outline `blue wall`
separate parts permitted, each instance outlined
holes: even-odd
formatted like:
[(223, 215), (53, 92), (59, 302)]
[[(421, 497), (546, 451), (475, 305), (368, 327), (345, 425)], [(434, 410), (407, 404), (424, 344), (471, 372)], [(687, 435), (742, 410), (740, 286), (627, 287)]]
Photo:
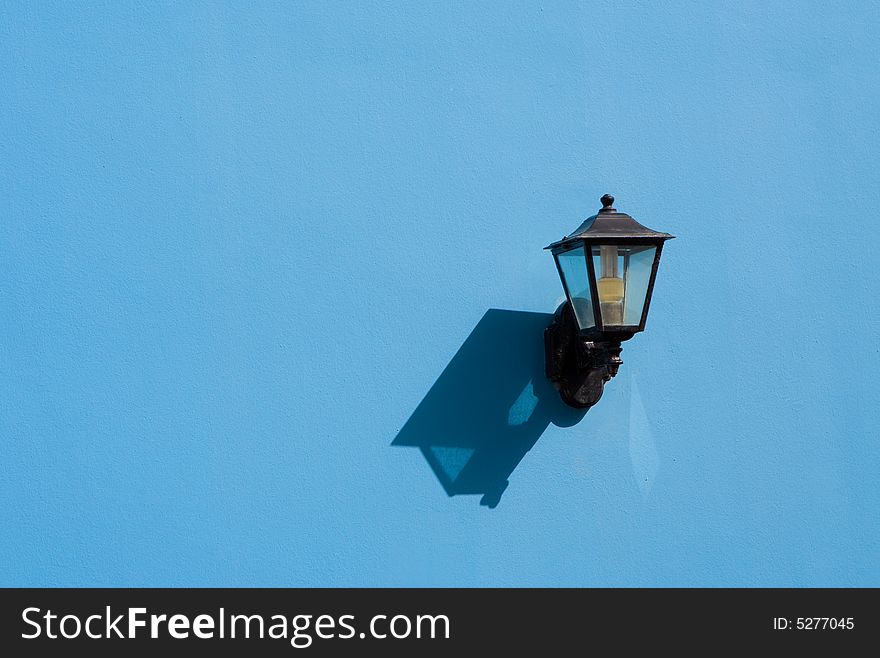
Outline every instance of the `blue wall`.
[[(880, 14), (875, 3), (315, 2), (248, 3), (5, 3), (0, 13), (0, 585), (880, 585), (878, 407), (880, 265), (874, 253), (880, 209)], [(562, 296), (552, 259), (541, 249), (594, 212), (604, 191), (644, 224), (679, 236), (665, 251), (647, 330), (624, 346), (625, 364), (600, 403), (579, 420), (557, 404), (540, 375), (540, 330)]]

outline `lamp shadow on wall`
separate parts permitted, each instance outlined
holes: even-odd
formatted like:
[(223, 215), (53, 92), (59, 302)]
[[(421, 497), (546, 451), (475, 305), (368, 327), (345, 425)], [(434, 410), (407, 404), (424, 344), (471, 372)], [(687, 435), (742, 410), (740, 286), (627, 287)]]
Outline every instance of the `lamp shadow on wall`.
[(484, 315), (397, 435), (391, 445), (419, 448), (448, 496), (477, 494), (482, 496), (480, 503), (491, 508), (496, 506), (509, 483), (509, 477), (550, 424), (565, 427), (576, 424), (586, 412), (566, 406), (544, 375), (543, 331), (553, 318), (551, 314), (490, 309)]

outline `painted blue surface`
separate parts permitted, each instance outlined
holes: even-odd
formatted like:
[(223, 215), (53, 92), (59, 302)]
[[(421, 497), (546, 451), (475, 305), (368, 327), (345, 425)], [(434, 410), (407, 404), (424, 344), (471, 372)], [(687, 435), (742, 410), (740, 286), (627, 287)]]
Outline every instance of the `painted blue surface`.
[[(880, 10), (875, 3), (533, 3), (406, 3), (4, 3), (0, 15), (0, 585), (880, 585), (878, 407), (880, 269), (875, 248), (879, 212)], [(510, 350), (510, 362), (477, 348), (494, 335), (523, 347), (562, 294), (546, 245), (579, 225), (606, 191), (643, 224), (680, 236), (665, 251), (646, 332), (624, 345), (624, 365), (599, 404), (574, 426), (557, 418), (528, 348)], [(509, 482), (490, 508), (476, 495)], [(484, 460), (469, 467), (470, 447)]]

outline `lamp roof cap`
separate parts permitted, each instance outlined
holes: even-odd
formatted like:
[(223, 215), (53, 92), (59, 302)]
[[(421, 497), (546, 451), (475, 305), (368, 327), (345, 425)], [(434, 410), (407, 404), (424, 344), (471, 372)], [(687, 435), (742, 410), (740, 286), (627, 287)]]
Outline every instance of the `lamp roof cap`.
[(661, 242), (675, 237), (672, 235), (647, 228), (625, 213), (619, 212), (613, 207), (614, 197), (608, 193), (601, 197), (602, 207), (596, 214), (586, 219), (574, 232), (560, 240), (548, 245), (545, 249), (554, 249), (579, 240), (592, 240), (613, 242), (617, 241), (640, 242)]

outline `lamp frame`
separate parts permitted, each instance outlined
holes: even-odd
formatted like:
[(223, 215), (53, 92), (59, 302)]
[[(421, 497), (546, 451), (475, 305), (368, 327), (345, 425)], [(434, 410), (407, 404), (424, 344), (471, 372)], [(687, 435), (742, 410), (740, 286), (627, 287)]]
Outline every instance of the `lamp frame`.
[[(572, 234), (546, 247), (551, 252), (566, 295), (566, 301), (557, 308), (553, 320), (544, 333), (546, 375), (568, 405), (579, 408), (589, 408), (598, 402), (604, 390), (604, 384), (616, 375), (621, 364), (621, 343), (644, 330), (646, 323), (664, 243), (675, 236), (648, 229), (626, 214), (617, 212), (612, 206), (614, 199), (611, 195), (604, 195), (601, 200), (604, 206), (597, 214), (589, 218)], [(633, 246), (656, 247), (640, 319), (638, 325), (606, 325), (602, 316), (592, 252), (594, 246)], [(590, 289), (594, 326), (584, 329), (579, 327), (572, 305), (572, 299), (564, 273), (559, 262), (559, 254), (583, 247), (586, 271)]]

